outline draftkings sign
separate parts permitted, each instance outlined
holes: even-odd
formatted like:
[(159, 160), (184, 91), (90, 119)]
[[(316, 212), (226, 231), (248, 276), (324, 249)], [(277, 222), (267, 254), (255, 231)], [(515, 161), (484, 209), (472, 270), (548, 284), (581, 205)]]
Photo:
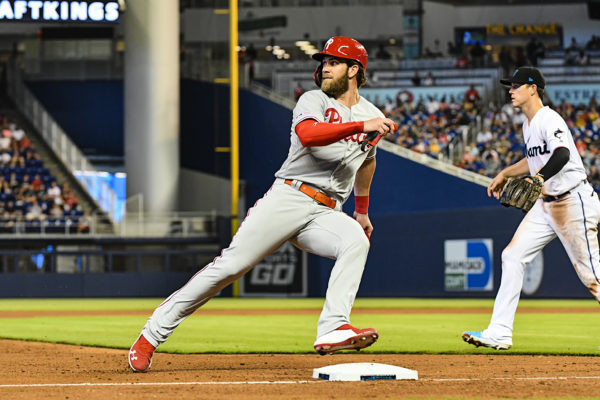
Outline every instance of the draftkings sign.
[(306, 254), (302, 252), (287, 241), (277, 251), (266, 257), (241, 279), (240, 290), (240, 295), (245, 296), (301, 297), (307, 296), (307, 267)]
[(0, 22), (4, 21), (9, 22), (35, 22), (39, 23), (52, 22), (91, 22), (96, 23), (109, 22), (113, 23), (118, 21), (120, 15), (118, 1), (49, 1), (33, 0), (29, 1), (21, 0), (0, 0)]

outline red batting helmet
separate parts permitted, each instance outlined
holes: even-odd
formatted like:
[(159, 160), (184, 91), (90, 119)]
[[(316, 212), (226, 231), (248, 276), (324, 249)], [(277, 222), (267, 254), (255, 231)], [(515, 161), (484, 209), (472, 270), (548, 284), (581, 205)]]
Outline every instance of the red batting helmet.
[[(325, 56), (331, 56), (339, 58), (353, 60), (361, 64), (365, 71), (367, 67), (368, 55), (366, 50), (362, 44), (352, 38), (341, 36), (337, 36), (329, 39), (325, 44), (322, 52), (313, 54), (312, 58), (318, 61), (322, 61)], [(322, 65), (320, 64), (315, 71), (314, 78), (316, 84), (320, 87), (321, 79)]]

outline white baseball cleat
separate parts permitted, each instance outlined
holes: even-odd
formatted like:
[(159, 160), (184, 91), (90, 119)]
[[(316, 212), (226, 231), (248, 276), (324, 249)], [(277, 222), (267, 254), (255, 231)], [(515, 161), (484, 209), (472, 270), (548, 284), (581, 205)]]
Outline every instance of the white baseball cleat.
[(321, 355), (332, 354), (337, 351), (353, 349), (358, 350), (372, 345), (378, 338), (378, 331), (372, 328), (362, 329), (356, 328), (349, 324), (345, 324), (333, 331), (318, 338), (317, 339), (314, 345), (314, 349)]
[(502, 343), (488, 337), (482, 332), (475, 332), (467, 331), (462, 333), (462, 337), (464, 341), (477, 347), (482, 346), (492, 348), (496, 350), (507, 350), (511, 348), (511, 344)]

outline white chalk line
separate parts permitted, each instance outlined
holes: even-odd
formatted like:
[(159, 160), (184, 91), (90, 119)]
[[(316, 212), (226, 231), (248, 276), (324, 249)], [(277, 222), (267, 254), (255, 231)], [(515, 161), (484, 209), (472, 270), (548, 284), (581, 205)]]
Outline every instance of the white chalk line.
[(223, 382), (219, 381), (199, 382), (117, 382), (105, 383), (101, 382), (65, 383), (28, 384), (16, 384), (0, 385), (0, 388), (19, 388), (52, 387), (69, 387), (120, 386), (180, 386), (203, 385), (253, 385), (276, 384), (300, 384), (325, 382), (321, 380), (307, 381), (299, 380), (301, 381), (235, 381)]
[[(180, 382), (112, 382), (108, 383), (100, 382), (64, 383), (24, 384), (0, 384), (0, 389), (5, 388), (29, 388), (52, 387), (104, 387), (127, 386), (182, 386), (205, 385), (245, 385), (302, 384), (328, 382), (325, 380), (318, 380), (281, 381), (240, 381)], [(556, 377), (503, 377), (481, 378), (432, 378), (418, 379), (422, 382), (462, 382), (485, 381), (555, 381), (578, 380), (600, 380), (600, 376), (560, 376)]]
[(419, 379), (420, 381), (441, 382), (458, 382), (481, 381), (542, 381), (565, 380), (586, 380), (584, 379), (593, 380), (600, 380), (600, 376), (576, 376), (562, 377), (503, 377), (481, 378), (433, 378)]

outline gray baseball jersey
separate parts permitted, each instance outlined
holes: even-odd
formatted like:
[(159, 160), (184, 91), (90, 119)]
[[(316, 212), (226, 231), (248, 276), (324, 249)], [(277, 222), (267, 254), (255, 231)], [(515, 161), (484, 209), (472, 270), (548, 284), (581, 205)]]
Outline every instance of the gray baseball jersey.
[(371, 148), (369, 152), (362, 152), (359, 145), (367, 133), (356, 134), (326, 146), (304, 147), (297, 136), (295, 129), (297, 124), (308, 119), (320, 122), (338, 123), (364, 121), (379, 117), (384, 117), (383, 112), (361, 96), (359, 103), (349, 108), (319, 90), (314, 90), (305, 93), (300, 98), (293, 112), (293, 119), (291, 129), (290, 147), (287, 158), (280, 169), (275, 173), (276, 177), (286, 179), (296, 179), (318, 188), (338, 201), (345, 202), (351, 193), (356, 172), (366, 158), (375, 156), (376, 147)]

